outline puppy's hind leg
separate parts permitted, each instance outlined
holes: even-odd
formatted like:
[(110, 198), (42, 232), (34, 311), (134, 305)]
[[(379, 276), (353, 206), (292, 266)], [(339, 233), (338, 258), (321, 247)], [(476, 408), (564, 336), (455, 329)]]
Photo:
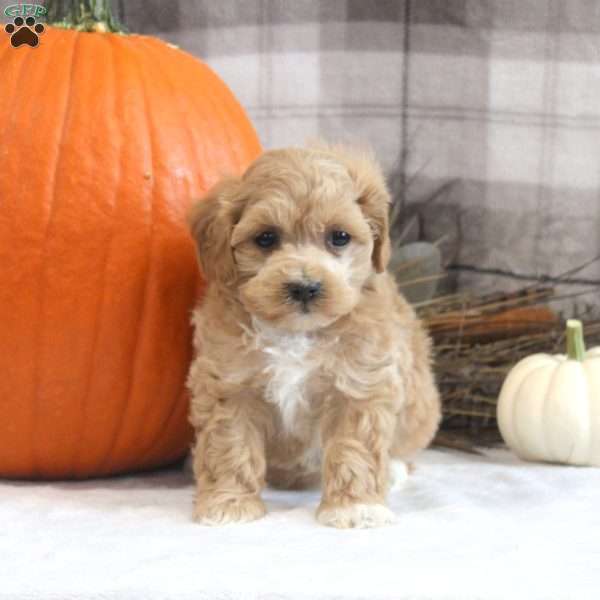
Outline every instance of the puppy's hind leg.
[(415, 362), (412, 368), (403, 372), (405, 399), (405, 404), (398, 416), (391, 453), (393, 457), (404, 458), (412, 456), (415, 452), (428, 446), (437, 431), (441, 417), (441, 411), (439, 395), (429, 361), (430, 343), (424, 332), (419, 328), (415, 333), (413, 340), (413, 354)]

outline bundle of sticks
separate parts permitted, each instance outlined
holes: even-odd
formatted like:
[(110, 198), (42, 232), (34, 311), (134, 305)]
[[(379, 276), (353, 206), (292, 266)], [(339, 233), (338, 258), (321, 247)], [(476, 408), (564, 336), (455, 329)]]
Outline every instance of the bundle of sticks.
[[(565, 353), (565, 321), (562, 315), (551, 308), (556, 301), (565, 299), (568, 295), (559, 294), (554, 287), (529, 287), (510, 293), (499, 293), (480, 296), (468, 292), (438, 297), (415, 306), (427, 326), (434, 341), (435, 369), (443, 403), (443, 422), (435, 444), (475, 452), (477, 447), (493, 445), (501, 441), (496, 422), (496, 404), (503, 381), (511, 368), (522, 358), (535, 353)], [(600, 344), (600, 319), (593, 316), (592, 310), (588, 308), (583, 314), (575, 315), (582, 320), (588, 346)]]

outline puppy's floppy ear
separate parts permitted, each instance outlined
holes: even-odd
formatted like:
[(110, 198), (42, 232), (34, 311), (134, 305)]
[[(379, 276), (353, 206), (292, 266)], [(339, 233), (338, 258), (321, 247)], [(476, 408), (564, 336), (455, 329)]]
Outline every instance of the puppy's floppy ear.
[(391, 255), (391, 247), (389, 233), (389, 217), (390, 195), (382, 172), (371, 153), (364, 152), (355, 154), (347, 153), (345, 162), (351, 177), (354, 181), (358, 192), (358, 203), (373, 232), (374, 242), (372, 261), (376, 272), (380, 273), (385, 271)]
[(390, 259), (391, 251), (391, 247), (389, 233), (389, 218), (388, 216), (390, 200), (385, 184), (381, 187), (371, 182), (363, 190), (358, 200), (358, 203), (370, 224), (374, 235), (374, 245), (372, 257), (373, 264), (377, 273), (384, 272)]
[(231, 235), (233, 228), (239, 219), (243, 208), (241, 201), (237, 197), (237, 193), (240, 187), (240, 179), (236, 177), (231, 177), (222, 180), (209, 190), (207, 194), (193, 205), (188, 215), (188, 224), (197, 247), (198, 255), (201, 267), (208, 281), (219, 281), (227, 286), (235, 281), (237, 273), (231, 243)]

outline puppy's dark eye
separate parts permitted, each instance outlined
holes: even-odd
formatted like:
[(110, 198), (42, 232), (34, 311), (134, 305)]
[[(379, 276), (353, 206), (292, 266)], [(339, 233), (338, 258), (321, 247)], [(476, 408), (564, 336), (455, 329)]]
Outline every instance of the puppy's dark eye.
[(270, 248), (277, 244), (279, 240), (278, 234), (273, 231), (265, 231), (255, 237), (255, 242), (259, 247), (264, 248)]
[(347, 245), (351, 240), (350, 234), (344, 231), (340, 230), (335, 230), (330, 233), (329, 238), (329, 242), (334, 246), (339, 247)]

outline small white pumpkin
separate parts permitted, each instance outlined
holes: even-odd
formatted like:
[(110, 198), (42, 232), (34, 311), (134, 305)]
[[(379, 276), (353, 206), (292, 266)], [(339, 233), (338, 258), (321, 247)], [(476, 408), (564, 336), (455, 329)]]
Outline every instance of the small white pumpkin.
[(567, 355), (534, 354), (520, 361), (509, 373), (500, 392), (497, 411), (499, 429), (505, 442), (521, 459), (600, 467), (600, 346), (585, 352), (581, 321), (569, 320), (567, 324)]

